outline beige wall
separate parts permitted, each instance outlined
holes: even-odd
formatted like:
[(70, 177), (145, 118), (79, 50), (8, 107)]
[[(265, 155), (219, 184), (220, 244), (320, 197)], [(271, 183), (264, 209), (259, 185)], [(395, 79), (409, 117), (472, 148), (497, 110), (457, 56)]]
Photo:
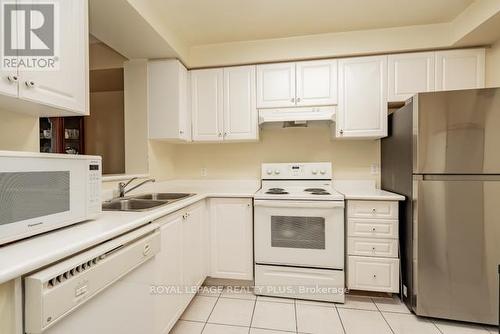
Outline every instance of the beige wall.
[(38, 117), (23, 114), (0, 110), (0, 150), (28, 151), (39, 152), (39, 121)]
[(90, 70), (106, 69), (115, 68), (122, 68), (124, 63), (127, 59), (104, 43), (96, 42), (98, 43), (91, 43), (89, 46), (89, 64)]
[(376, 140), (363, 141), (359, 140), (331, 140), (330, 129), (326, 124), (312, 126), (308, 128), (266, 128), (261, 131), (261, 138), (259, 142), (251, 143), (195, 144), (178, 144), (174, 145), (155, 141), (154, 159), (150, 159), (151, 175), (161, 179), (171, 178), (190, 179), (201, 179), (201, 169), (206, 167), (208, 174), (206, 179), (260, 179), (260, 164), (266, 162), (309, 162), (326, 161), (333, 162), (334, 178), (343, 179), (372, 179), (379, 180), (379, 175), (370, 175), (370, 164), (380, 164), (380, 141)]
[(500, 87), (500, 40), (498, 40), (491, 48), (486, 50), (486, 87)]

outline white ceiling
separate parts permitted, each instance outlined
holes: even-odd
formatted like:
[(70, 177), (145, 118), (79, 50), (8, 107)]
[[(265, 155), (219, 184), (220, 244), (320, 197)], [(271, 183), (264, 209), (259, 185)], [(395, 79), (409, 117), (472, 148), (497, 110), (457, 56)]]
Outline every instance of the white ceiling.
[(190, 46), (217, 43), (263, 39), (326, 33), (440, 23), (449, 22), (464, 10), (474, 0), (143, 0), (150, 2), (167, 26)]

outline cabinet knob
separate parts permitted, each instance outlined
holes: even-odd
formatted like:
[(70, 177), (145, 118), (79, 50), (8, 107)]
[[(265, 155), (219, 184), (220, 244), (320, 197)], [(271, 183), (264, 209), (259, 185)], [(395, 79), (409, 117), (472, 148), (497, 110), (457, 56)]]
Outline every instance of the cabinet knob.
[(12, 83), (14, 83), (18, 81), (18, 76), (16, 75), (11, 75), (7, 76), (8, 81)]
[(221, 137), (222, 137), (222, 133), (218, 133), (218, 136)]
[(33, 81), (26, 81), (25, 83), (27, 87), (31, 88), (35, 86), (35, 82)]
[(372, 247), (372, 249), (375, 253), (376, 250), (376, 247)]
[(301, 100), (301, 98), (297, 98), (297, 102), (300, 102)]
[(291, 102), (294, 103), (295, 102), (295, 98), (291, 98)]
[(374, 228), (373, 226), (372, 231), (375, 232), (376, 230), (375, 226)]
[(223, 135), (225, 138), (227, 135), (227, 133), (225, 131)]
[(339, 133), (340, 133), (342, 136), (344, 132), (343, 129), (340, 129)]
[(376, 273), (375, 275), (374, 273), (373, 278), (376, 279), (377, 277)]
[(376, 208), (372, 208), (372, 212), (375, 213), (376, 213)]
[(181, 135), (184, 134), (184, 131), (180, 130), (179, 132)]

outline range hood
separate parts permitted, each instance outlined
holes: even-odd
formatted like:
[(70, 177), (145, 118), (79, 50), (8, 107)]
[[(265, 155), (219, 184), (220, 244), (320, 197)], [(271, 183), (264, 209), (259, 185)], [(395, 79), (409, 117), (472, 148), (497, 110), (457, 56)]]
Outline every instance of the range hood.
[(303, 107), (287, 108), (265, 109), (259, 109), (259, 124), (278, 122), (290, 122), (300, 124), (304, 124), (308, 121), (335, 121), (336, 106), (323, 106), (321, 107)]

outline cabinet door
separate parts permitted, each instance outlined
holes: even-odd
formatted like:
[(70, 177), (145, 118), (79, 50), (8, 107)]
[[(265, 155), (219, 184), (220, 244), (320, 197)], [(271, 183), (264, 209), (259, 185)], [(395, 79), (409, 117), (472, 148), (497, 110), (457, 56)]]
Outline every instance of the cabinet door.
[(257, 65), (257, 108), (266, 108), (289, 107), (295, 106), (296, 90), (295, 73), (295, 63), (276, 63), (278, 64)]
[(374, 56), (370, 57), (347, 58), (339, 60), (339, 99), (336, 128), (336, 137), (343, 138), (380, 138), (387, 135), (387, 56)]
[(193, 141), (219, 141), (223, 140), (223, 69), (206, 69), (204, 70), (197, 70), (191, 71), (192, 117), (192, 131)]
[(173, 141), (189, 141), (191, 136), (190, 131), (191, 127), (188, 109), (187, 93), (188, 87), (188, 73), (186, 68), (177, 60), (164, 60), (160, 61), (152, 61), (148, 63), (148, 116), (149, 138)]
[(16, 70), (12, 71), (8, 71), (0, 70), (0, 94), (2, 94), (17, 97), (18, 93), (18, 75)]
[(66, 0), (57, 2), (59, 7), (59, 21), (56, 25), (59, 29), (60, 40), (58, 49), (59, 53), (57, 62), (58, 70), (50, 71), (19, 71), (19, 97), (23, 99), (70, 111), (84, 115), (88, 115), (89, 93), (89, 86), (88, 79), (89, 75), (88, 54), (88, 1), (82, 0)]
[[(183, 267), (184, 265), (182, 255), (182, 237), (183, 219), (181, 215), (177, 215), (171, 216), (158, 220), (159, 224), (165, 224), (160, 228), (161, 236), (161, 251), (154, 259), (154, 264), (156, 268), (156, 275), (154, 281), (150, 284), (156, 284), (163, 287), (170, 288), (183, 288)], [(157, 333), (166, 333), (171, 329), (182, 313), (185, 303), (185, 299), (182, 294), (171, 291), (167, 291), (154, 297), (155, 322), (156, 322)]]
[(337, 70), (338, 60), (322, 60), (320, 61), (308, 61), (296, 63), (296, 67), (297, 97), (296, 102), (297, 106), (309, 106), (332, 105), (337, 105), (337, 99), (338, 88), (337, 81)]
[(436, 52), (436, 90), (451, 90), (466, 89), (483, 88), (485, 85), (485, 49), (466, 49), (464, 50), (453, 50)]
[(216, 278), (253, 280), (253, 242), (252, 223), (253, 211), (251, 199), (231, 198), (220, 198), (210, 200), (211, 223), (210, 227), (211, 233), (211, 269), (210, 276)]
[(422, 53), (412, 53), (392, 55), (388, 55), (388, 102), (394, 102), (404, 101), (417, 93), (434, 91), (435, 87), (435, 52), (424, 52)]
[(188, 208), (187, 212), (184, 217), (182, 233), (183, 246), (182, 249), (183, 256), (184, 276), (184, 283), (187, 288), (192, 288), (199, 287), (205, 278), (204, 243), (204, 233), (203, 225), (205, 222), (205, 207), (204, 203), (201, 203)]
[(230, 67), (224, 69), (224, 140), (258, 140), (258, 115), (256, 105), (255, 66), (243, 66), (241, 67)]

